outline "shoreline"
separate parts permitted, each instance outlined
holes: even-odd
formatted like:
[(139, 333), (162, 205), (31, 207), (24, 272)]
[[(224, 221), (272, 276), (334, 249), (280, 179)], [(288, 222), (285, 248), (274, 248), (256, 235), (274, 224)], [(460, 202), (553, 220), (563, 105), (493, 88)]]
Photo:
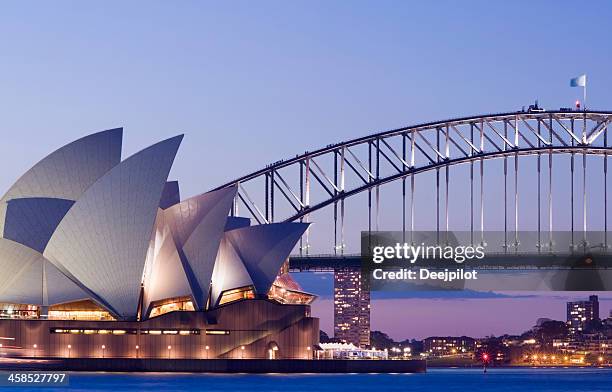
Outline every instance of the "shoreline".
[[(241, 374), (328, 374), (399, 373), (425, 373), (429, 370), (468, 370), (483, 371), (482, 364), (431, 364), (424, 360), (304, 360), (298, 359), (276, 360), (254, 359), (186, 359), (118, 358), (45, 358), (36, 357), (8, 358), (0, 359), (0, 371), (17, 372), (56, 371), (77, 372), (113, 372), (124, 373), (155, 372)], [(612, 365), (505, 365), (487, 366), (488, 371), (507, 369), (575, 370), (586, 369), (612, 370)]]
[[(573, 364), (551, 365), (525, 365), (515, 364), (513, 365), (503, 365), (487, 366), (487, 370), (493, 369), (516, 368), (523, 368), (546, 369), (548, 368), (553, 369), (578, 369), (582, 368), (605, 369), (612, 369), (612, 365), (593, 365), (585, 364), (579, 365)], [(454, 365), (450, 364), (440, 365), (432, 364), (428, 363), (427, 368), (430, 369), (483, 369), (483, 364), (465, 365), (459, 365), (461, 364)]]
[(115, 358), (4, 358), (0, 363), (0, 371), (74, 371), (95, 372), (99, 371), (114, 372), (183, 372), (206, 373), (250, 373), (254, 374), (273, 373), (293, 374), (298, 373), (425, 373), (427, 369), (427, 364), (425, 360), (315, 360), (293, 359), (272, 360), (262, 359), (179, 359)]

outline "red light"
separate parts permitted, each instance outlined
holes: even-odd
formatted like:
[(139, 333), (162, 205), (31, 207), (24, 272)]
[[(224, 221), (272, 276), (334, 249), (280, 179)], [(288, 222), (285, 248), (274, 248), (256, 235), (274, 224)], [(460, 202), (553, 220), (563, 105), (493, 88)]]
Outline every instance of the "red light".
[(485, 361), (487, 361), (489, 357), (488, 354), (487, 355), (486, 353), (482, 355), (482, 359)]
[(580, 108), (581, 104), (579, 100), (576, 100), (575, 105), (577, 108)]

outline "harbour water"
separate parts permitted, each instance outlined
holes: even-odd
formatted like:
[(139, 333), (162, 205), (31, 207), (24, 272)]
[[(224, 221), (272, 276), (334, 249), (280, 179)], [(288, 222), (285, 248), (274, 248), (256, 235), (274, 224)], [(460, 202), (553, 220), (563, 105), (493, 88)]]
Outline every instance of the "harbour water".
[(307, 374), (285, 375), (278, 374), (256, 375), (237, 374), (233, 375), (178, 373), (70, 373), (70, 386), (54, 389), (37, 387), (31, 388), (6, 388), (6, 390), (57, 391), (61, 390), (80, 391), (176, 391), (243, 391), (248, 392), (259, 391), (306, 392), (327, 391), (378, 391), (382, 392), (401, 391), (487, 391), (504, 392), (508, 391), (595, 392), (612, 390), (612, 369), (584, 368), (558, 369), (542, 368), (491, 368), (485, 375), (481, 369), (430, 369), (425, 374)]

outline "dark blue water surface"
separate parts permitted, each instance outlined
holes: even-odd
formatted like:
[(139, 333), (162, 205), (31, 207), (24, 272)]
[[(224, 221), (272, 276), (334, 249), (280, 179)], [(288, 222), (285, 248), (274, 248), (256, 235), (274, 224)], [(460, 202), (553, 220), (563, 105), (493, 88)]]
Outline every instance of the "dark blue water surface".
[[(332, 374), (328, 375), (314, 374), (284, 375), (279, 374), (259, 375), (233, 375), (174, 373), (70, 373), (70, 386), (60, 390), (85, 391), (95, 390), (104, 391), (264, 391), (280, 391), (284, 392), (301, 391), (363, 391), (376, 392), (399, 391), (493, 391), (497, 392), (514, 391), (549, 391), (553, 392), (574, 391), (612, 391), (612, 369), (557, 369), (508, 368), (504, 369), (491, 369), (485, 374), (479, 369), (430, 369), (426, 374)], [(55, 391), (61, 389), (9, 387), (3, 390)]]

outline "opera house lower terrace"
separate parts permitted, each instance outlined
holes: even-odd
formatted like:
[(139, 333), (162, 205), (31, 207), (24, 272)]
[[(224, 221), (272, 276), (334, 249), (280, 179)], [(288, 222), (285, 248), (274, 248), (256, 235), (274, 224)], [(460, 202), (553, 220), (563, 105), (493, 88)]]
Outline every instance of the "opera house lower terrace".
[(63, 147), (43, 159), (17, 180), (0, 201), (0, 353), (4, 356), (27, 357), (98, 358), (225, 358), (311, 358), (319, 339), (318, 319), (310, 317), (310, 304), (316, 297), (303, 291), (288, 273), (286, 260), (308, 225), (300, 223), (252, 225), (248, 219), (230, 216), (237, 189), (229, 188), (203, 194), (181, 201), (178, 183), (167, 179), (183, 136), (178, 136), (155, 144), (121, 161), (122, 129), (113, 129), (88, 136)]

